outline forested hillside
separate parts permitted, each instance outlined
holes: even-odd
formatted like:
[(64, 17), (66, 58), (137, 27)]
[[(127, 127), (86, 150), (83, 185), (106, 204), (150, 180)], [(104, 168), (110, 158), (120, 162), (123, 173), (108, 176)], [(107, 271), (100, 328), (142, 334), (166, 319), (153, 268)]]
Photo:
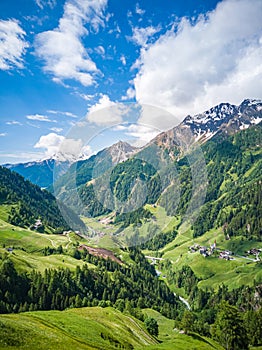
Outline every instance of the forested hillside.
[(201, 235), (213, 227), (223, 226), (225, 235), (234, 236), (240, 235), (250, 239), (262, 240), (262, 220), (261, 216), (262, 208), (262, 154), (261, 150), (262, 144), (262, 127), (261, 123), (259, 125), (238, 133), (233, 136), (223, 137), (219, 135), (205, 145), (203, 148), (207, 165), (208, 177), (209, 184), (205, 203), (197, 220), (193, 226), (195, 236)]
[[(56, 200), (53, 195), (24, 179), (22, 176), (3, 167), (0, 167), (0, 204), (8, 204), (11, 208), (9, 215), (8, 221), (14, 225), (24, 227), (30, 227), (35, 225), (37, 219), (42, 223), (37, 228), (42, 232), (46, 230), (48, 231), (60, 233), (70, 228), (71, 224), (80, 229), (84, 229), (84, 225), (80, 219), (69, 209), (65, 205), (61, 203), (58, 205)], [(68, 223), (66, 222), (60, 210), (66, 215)]]
[[(221, 132), (204, 144), (202, 148), (206, 166), (208, 183), (205, 202), (197, 219), (193, 226), (195, 238), (214, 227), (224, 226), (225, 235), (234, 236), (238, 235), (261, 240), (261, 215), (262, 205), (261, 201), (262, 143), (262, 128), (261, 124), (231, 135)], [(182, 217), (186, 212), (192, 196), (192, 172), (186, 156), (178, 161), (170, 159), (165, 149), (158, 149), (158, 153), (155, 153), (153, 165), (146, 162), (143, 153), (152, 151), (152, 144), (146, 149), (140, 152), (137, 156), (117, 165), (110, 173), (110, 181), (105, 180), (109, 175), (96, 179), (97, 183), (96, 187), (100, 189), (99, 198), (96, 193), (94, 183), (90, 181), (87, 185), (83, 185), (78, 188), (79, 198), (68, 197), (68, 204), (75, 208), (80, 208), (78, 201), (81, 197), (81, 204), (84, 209), (83, 213), (87, 213), (92, 216), (97, 216), (116, 211), (115, 223), (125, 227), (131, 224), (141, 223), (144, 218), (148, 218), (152, 216), (142, 205), (131, 212), (125, 213), (125, 207), (117, 206), (116, 201), (111, 199), (112, 192), (120, 204), (127, 202), (128, 198), (133, 195), (136, 203), (156, 204), (164, 207), (168, 215), (178, 215)], [(138, 183), (143, 183), (144, 189), (140, 191), (134, 191)]]
[(71, 307), (94, 306), (113, 306), (122, 311), (126, 309), (136, 317), (141, 318), (141, 308), (149, 307), (161, 312), (163, 315), (174, 319), (184, 308), (182, 304), (169, 289), (165, 283), (157, 278), (154, 268), (149, 264), (141, 252), (135, 248), (129, 251), (131, 262), (128, 266), (118, 264), (118, 263), (89, 255), (86, 250), (79, 254), (78, 259), (82, 258), (86, 263), (92, 263), (98, 267), (90, 270), (86, 264), (83, 268), (77, 267), (74, 272), (67, 269), (51, 270), (45, 270), (44, 274), (35, 271), (25, 274), (18, 273), (13, 264), (6, 256), (0, 256), (0, 313), (4, 313), (41, 310), (61, 310)]

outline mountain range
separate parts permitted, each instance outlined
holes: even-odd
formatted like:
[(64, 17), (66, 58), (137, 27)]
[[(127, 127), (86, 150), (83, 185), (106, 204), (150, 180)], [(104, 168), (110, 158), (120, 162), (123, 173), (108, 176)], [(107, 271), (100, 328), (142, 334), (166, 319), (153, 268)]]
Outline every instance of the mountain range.
[[(152, 140), (149, 144), (155, 143), (159, 146), (169, 149), (176, 147), (184, 140), (187, 147), (197, 141), (202, 144), (216, 135), (220, 133), (231, 134), (257, 124), (262, 121), (262, 100), (246, 99), (238, 106), (227, 103), (222, 103), (202, 113), (192, 116), (188, 115), (178, 126), (161, 133)], [(115, 165), (126, 160), (141, 149), (131, 146), (126, 142), (120, 141), (111, 146), (100, 151), (96, 154), (87, 159), (75, 161), (70, 160), (71, 168), (66, 176), (69, 182), (73, 171), (77, 170), (77, 186), (88, 181), (93, 177), (97, 177), (106, 170)], [(14, 171), (15, 171), (27, 179), (41, 187), (47, 188), (53, 184), (53, 172), (58, 158), (54, 155), (54, 157), (40, 161), (14, 164), (6, 164), (2, 165)], [(97, 174), (92, 174), (95, 167)], [(148, 148), (148, 144), (142, 148)], [(58, 164), (62, 160), (59, 158)], [(62, 163), (66, 162), (65, 158)]]

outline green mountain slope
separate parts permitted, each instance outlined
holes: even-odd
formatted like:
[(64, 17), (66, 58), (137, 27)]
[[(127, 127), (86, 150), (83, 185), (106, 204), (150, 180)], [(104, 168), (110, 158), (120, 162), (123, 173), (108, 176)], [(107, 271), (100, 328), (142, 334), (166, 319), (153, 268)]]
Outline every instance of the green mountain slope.
[(119, 348), (126, 349), (157, 349), (170, 350), (174, 348), (178, 350), (191, 349), (203, 349), (207, 350), (216, 349), (218, 350), (223, 349), (217, 343), (209, 339), (195, 335), (188, 336), (180, 333), (174, 329), (174, 322), (164, 317), (160, 314), (149, 309), (146, 309), (145, 313), (150, 316), (155, 318), (159, 324), (159, 338), (160, 342), (149, 335), (140, 321), (111, 308), (104, 308), (97, 307), (93, 308), (88, 308), (67, 310), (62, 312), (56, 311), (36, 312), (24, 313), (16, 315), (0, 315), (0, 349), (13, 349), (14, 347), (18, 349), (48, 349), (52, 350), (61, 349), (96, 349), (107, 350)]
[[(155, 152), (154, 145), (150, 145), (134, 157), (114, 167), (110, 174), (107, 174), (78, 188), (78, 199), (81, 198), (81, 205), (84, 206), (83, 212), (94, 217), (108, 215), (110, 225), (100, 225), (101, 232), (105, 228), (111, 232), (122, 232), (123, 237), (127, 231), (126, 227), (142, 237), (141, 242), (149, 240), (152, 235), (165, 232), (166, 228), (162, 226), (163, 221), (157, 217), (148, 205), (152, 205), (164, 209), (167, 221), (171, 222), (173, 217), (180, 218), (180, 223), (169, 227), (170, 232), (175, 229), (179, 229), (180, 224), (182, 223), (192, 201), (192, 190), (193, 186), (192, 165), (197, 168), (199, 164), (189, 165), (188, 156), (176, 161), (169, 157), (164, 148)], [(192, 227), (193, 236), (197, 238), (213, 228), (222, 227), (226, 237), (240, 236), (246, 239), (252, 239), (261, 240), (262, 219), (260, 214), (262, 210), (261, 186), (262, 160), (262, 127), (261, 123), (246, 130), (241, 131), (233, 135), (219, 133), (202, 146), (204, 160), (206, 165), (207, 186), (205, 200), (199, 213), (194, 213), (194, 207), (190, 210), (192, 218), (196, 215), (196, 219), (192, 224), (189, 216), (188, 225)], [(195, 201), (201, 196), (201, 171), (198, 172), (200, 188), (195, 190), (197, 194)], [(163, 239), (163, 245), (174, 238), (170, 234), (168, 239)], [(154, 164), (148, 164), (145, 159), (153, 159)], [(150, 250), (153, 246), (149, 241)], [(149, 228), (148, 221), (152, 221)], [(144, 235), (147, 230), (147, 239)]]
[[(42, 190), (37, 186), (24, 179), (22, 176), (3, 167), (0, 167), (0, 205), (8, 204), (10, 209), (7, 219), (10, 223), (17, 226), (28, 227), (34, 226), (37, 220), (40, 220), (37, 226), (38, 230), (50, 232), (56, 232), (60, 233), (69, 229), (71, 225), (75, 228), (84, 229), (85, 227), (82, 221), (69, 209), (65, 205), (61, 203), (58, 204), (55, 198), (49, 192)], [(66, 223), (64, 216), (68, 217)]]
[(118, 311), (111, 308), (97, 308), (74, 309), (61, 312), (57, 311), (24, 313), (17, 315), (0, 315), (0, 349), (10, 349), (14, 348), (23, 349), (66, 349), (112, 349), (119, 348), (126, 349), (143, 348), (151, 344), (155, 344), (158, 342), (148, 334), (142, 324), (128, 315), (124, 315)]

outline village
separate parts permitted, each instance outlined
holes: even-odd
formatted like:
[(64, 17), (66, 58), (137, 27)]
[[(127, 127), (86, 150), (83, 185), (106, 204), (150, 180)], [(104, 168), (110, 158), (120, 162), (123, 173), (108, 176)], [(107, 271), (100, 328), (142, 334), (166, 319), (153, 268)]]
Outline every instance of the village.
[[(217, 247), (217, 245), (216, 240), (214, 243), (210, 244), (210, 247), (206, 246), (200, 246), (202, 245), (196, 243), (188, 248), (188, 249), (190, 253), (194, 253), (198, 252), (205, 258), (211, 256), (216, 252), (219, 252), (218, 257), (218, 258), (226, 260), (235, 260), (235, 257), (246, 259), (248, 259), (255, 262), (256, 261), (260, 261), (260, 257), (259, 256), (262, 251), (262, 249), (257, 248), (253, 248), (245, 252), (246, 254), (245, 256), (236, 254), (232, 251), (228, 250), (223, 250)], [(255, 256), (255, 258), (252, 258), (248, 256)]]

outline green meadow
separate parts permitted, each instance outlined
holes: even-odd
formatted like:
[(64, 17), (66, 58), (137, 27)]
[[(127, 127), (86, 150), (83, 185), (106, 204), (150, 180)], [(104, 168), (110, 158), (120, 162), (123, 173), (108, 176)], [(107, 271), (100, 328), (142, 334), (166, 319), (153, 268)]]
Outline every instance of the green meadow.
[(222, 349), (217, 343), (211, 340), (193, 333), (189, 335), (180, 334), (178, 330), (174, 329), (174, 321), (166, 318), (159, 313), (150, 309), (143, 310), (145, 315), (155, 318), (159, 325), (159, 335), (157, 339), (149, 335), (145, 329), (143, 323), (133, 318), (127, 314), (123, 314), (112, 308), (106, 308), (94, 307), (92, 308), (71, 309), (64, 311), (50, 311), (28, 312), (19, 314), (5, 315), (0, 315), (0, 349), (21, 349), (58, 350), (63, 349), (67, 350), (92, 349), (99, 349), (103, 350), (120, 348), (125, 349), (172, 350), (198, 349), (201, 350)]

